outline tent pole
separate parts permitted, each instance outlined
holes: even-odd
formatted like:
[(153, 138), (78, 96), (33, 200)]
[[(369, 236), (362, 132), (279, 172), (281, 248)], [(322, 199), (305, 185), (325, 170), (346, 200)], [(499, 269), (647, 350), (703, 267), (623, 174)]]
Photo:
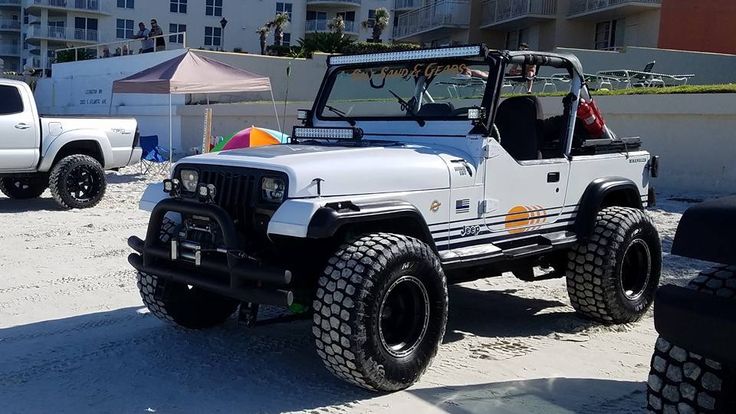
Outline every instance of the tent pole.
[(172, 163), (173, 161), (173, 127), (172, 106), (172, 95), (173, 94), (169, 93), (169, 162)]
[(272, 102), (279, 132), (283, 133), (283, 129), (282, 129), (278, 114), (278, 110), (275, 101), (272, 89), (270, 89), (271, 99), (272, 97)]

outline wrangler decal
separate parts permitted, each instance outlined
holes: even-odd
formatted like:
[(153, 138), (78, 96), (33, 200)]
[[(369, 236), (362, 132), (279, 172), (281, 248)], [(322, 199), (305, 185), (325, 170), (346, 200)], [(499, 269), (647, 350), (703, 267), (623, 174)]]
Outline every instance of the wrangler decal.
[(508, 232), (514, 234), (527, 231), (533, 228), (532, 226), (540, 225), (546, 223), (547, 219), (545, 216), (547, 211), (540, 205), (527, 206), (519, 205), (511, 208), (506, 216), (505, 225)]

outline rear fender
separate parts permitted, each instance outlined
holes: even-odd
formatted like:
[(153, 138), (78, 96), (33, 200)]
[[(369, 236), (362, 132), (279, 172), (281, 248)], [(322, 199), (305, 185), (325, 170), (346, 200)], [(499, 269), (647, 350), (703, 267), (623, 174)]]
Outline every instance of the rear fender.
[(595, 180), (587, 187), (581, 198), (578, 213), (576, 218), (575, 227), (576, 234), (581, 238), (588, 238), (592, 233), (595, 225), (598, 212), (604, 208), (614, 206), (631, 207), (641, 209), (643, 208), (639, 188), (634, 182), (629, 179), (621, 177), (603, 177)]
[(68, 144), (72, 144), (79, 141), (92, 141), (97, 144), (100, 153), (102, 157), (102, 164), (103, 168), (107, 168), (110, 164), (113, 158), (112, 148), (106, 135), (101, 131), (94, 129), (81, 129), (62, 133), (54, 138), (45, 143), (41, 162), (39, 166), (39, 171), (49, 171), (53, 166), (55, 160), (60, 151)]

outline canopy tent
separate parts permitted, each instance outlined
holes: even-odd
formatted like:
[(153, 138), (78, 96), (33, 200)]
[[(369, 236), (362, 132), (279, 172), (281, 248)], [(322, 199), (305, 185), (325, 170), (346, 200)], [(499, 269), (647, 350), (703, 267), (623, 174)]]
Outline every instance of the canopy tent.
[(113, 94), (118, 93), (163, 94), (169, 94), (169, 157), (173, 161), (173, 139), (172, 94), (207, 93), (233, 93), (270, 91), (279, 131), (281, 127), (269, 78), (234, 67), (219, 61), (200, 56), (189, 49), (186, 53), (135, 74), (113, 82)]

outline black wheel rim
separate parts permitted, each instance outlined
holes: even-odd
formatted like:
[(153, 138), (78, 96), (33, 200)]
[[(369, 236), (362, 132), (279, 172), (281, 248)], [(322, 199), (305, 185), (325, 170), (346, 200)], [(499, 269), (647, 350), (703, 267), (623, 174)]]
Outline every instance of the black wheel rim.
[(76, 201), (83, 202), (87, 202), (93, 199), (99, 193), (99, 181), (95, 171), (92, 167), (83, 165), (73, 168), (68, 174), (66, 180), (66, 185), (67, 191)]
[(429, 298), (425, 285), (417, 278), (410, 275), (404, 275), (391, 284), (383, 298), (379, 314), (379, 335), (384, 349), (391, 355), (395, 357), (403, 357), (413, 352), (422, 341), (426, 333), (429, 320)]
[(630, 300), (637, 300), (644, 294), (647, 289), (651, 274), (652, 263), (650, 250), (648, 245), (644, 240), (637, 238), (630, 243), (624, 253), (623, 261), (621, 269), (621, 287), (626, 298)]
[(31, 187), (31, 183), (30, 179), (16, 179), (12, 181), (12, 187), (13, 187), (17, 190), (24, 191), (28, 191)]

